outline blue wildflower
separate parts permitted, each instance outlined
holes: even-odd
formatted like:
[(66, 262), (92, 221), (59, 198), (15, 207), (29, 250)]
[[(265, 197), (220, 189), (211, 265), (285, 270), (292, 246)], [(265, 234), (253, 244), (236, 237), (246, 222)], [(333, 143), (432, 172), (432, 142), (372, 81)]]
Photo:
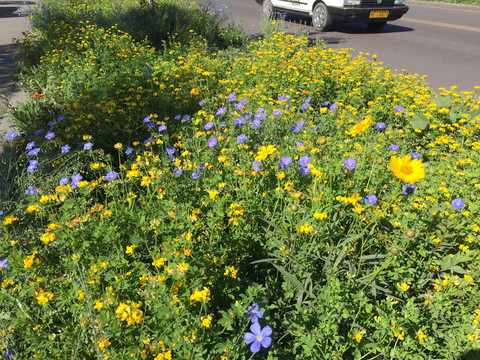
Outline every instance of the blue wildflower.
[(12, 140), (19, 136), (17, 132), (15, 131), (8, 133), (7, 138), (7, 140)]
[(455, 198), (457, 199), (452, 200), (451, 204), (453, 208), (457, 209), (458, 210), (464, 207), (465, 206), (465, 202), (460, 198)]
[(116, 179), (118, 175), (118, 173), (113, 171), (109, 172), (104, 176), (105, 181), (106, 180), (107, 181), (112, 181)]
[(28, 186), (25, 192), (26, 195), (31, 195), (36, 196), (37, 194), (37, 188), (32, 186)]
[(344, 161), (344, 165), (348, 170), (352, 170), (356, 168), (357, 163), (355, 159), (351, 157)]
[(67, 144), (63, 145), (65, 146), (61, 146), (61, 153), (68, 153), (70, 151), (71, 147)]
[(416, 187), (414, 185), (406, 183), (402, 188), (403, 193), (406, 195), (413, 195), (415, 193), (416, 189)]
[(308, 167), (308, 166), (310, 163), (310, 157), (306, 155), (304, 156), (302, 156), (298, 161), (301, 167)]
[(223, 108), (219, 108), (217, 111), (216, 115), (222, 115), (226, 112), (227, 108), (225, 107), (221, 107)]
[(63, 186), (68, 184), (68, 183), (70, 179), (66, 177), (63, 178), (59, 180), (59, 185)]
[(35, 148), (31, 150), (27, 153), (27, 155), (32, 156), (34, 156), (38, 154), (40, 150), (40, 148), (36, 147), (38, 148)]
[(249, 313), (243, 316), (247, 319), (249, 319), (253, 322), (251, 323), (257, 323), (259, 318), (262, 318), (264, 314), (263, 311), (260, 311), (259, 306), (258, 304), (254, 303), (250, 306), (247, 306), (247, 308), (245, 310)]
[(46, 139), (50, 140), (54, 138), (55, 137), (55, 133), (53, 132), (48, 132), (45, 136)]
[(247, 345), (251, 343), (250, 350), (253, 353), (260, 351), (261, 347), (268, 348), (271, 344), (272, 340), (270, 336), (272, 334), (272, 330), (270, 326), (266, 326), (262, 329), (259, 323), (257, 322), (250, 326), (250, 332), (245, 333), (244, 340)]
[(200, 171), (194, 171), (192, 174), (192, 178), (195, 179), (197, 179), (201, 176), (202, 172)]
[(89, 142), (88, 142), (84, 144), (83, 149), (84, 150), (86, 151), (91, 149), (93, 147), (93, 143)]
[(8, 268), (7, 259), (3, 258), (0, 257), (0, 268), (3, 269), (8, 270)]
[(374, 206), (377, 202), (377, 197), (371, 193), (364, 198), (364, 200), (367, 205)]
[(215, 137), (213, 137), (208, 140), (208, 146), (211, 148), (215, 147), (218, 143), (218, 139)]
[(170, 145), (168, 146), (167, 146), (165, 150), (168, 155), (173, 155), (176, 149), (172, 146)]
[(286, 169), (287, 169), (292, 162), (292, 158), (288, 156), (286, 156), (281, 158), (279, 163), (280, 163), (281, 168), (285, 170)]
[(238, 144), (246, 142), (248, 138), (247, 137), (245, 134), (241, 134), (243, 135), (239, 135), (236, 139), (237, 143), (240, 143)]
[(253, 163), (253, 170), (257, 171), (257, 172), (261, 170), (263, 167), (263, 165), (261, 161), (255, 160)]

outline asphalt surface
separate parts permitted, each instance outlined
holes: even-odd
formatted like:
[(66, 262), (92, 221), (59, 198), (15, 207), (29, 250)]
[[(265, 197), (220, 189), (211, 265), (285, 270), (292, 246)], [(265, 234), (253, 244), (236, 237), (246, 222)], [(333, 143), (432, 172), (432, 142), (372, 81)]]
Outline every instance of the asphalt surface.
[(34, 4), (33, 2), (25, 1), (10, 1), (0, 0), (0, 95), (0, 141), (6, 139), (7, 133), (11, 131), (11, 123), (8, 116), (8, 112), (4, 111), (7, 103), (14, 105), (25, 100), (25, 95), (10, 75), (16, 68), (14, 57), (18, 52), (14, 39), (23, 37), (22, 33), (28, 30), (29, 26), (29, 22), (25, 17), (19, 16), (24, 10), (26, 6)]

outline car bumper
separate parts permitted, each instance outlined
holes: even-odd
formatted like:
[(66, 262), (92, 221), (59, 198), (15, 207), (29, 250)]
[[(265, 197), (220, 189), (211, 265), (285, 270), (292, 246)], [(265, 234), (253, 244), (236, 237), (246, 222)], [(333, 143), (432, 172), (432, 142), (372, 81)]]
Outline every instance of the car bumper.
[[(408, 6), (398, 6), (394, 7), (370, 8), (349, 8), (345, 7), (341, 8), (329, 7), (329, 13), (331, 16), (333, 21), (344, 22), (378, 22), (391, 21), (396, 20), (402, 17), (408, 10)], [(370, 18), (371, 11), (375, 10), (388, 10), (388, 17), (380, 18)]]

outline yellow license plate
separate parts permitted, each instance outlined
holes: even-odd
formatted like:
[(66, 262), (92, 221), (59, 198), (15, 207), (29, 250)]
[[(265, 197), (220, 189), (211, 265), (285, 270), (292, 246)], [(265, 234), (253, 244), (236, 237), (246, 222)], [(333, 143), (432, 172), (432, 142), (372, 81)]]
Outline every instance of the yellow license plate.
[(372, 12), (371, 10), (369, 17), (372, 18), (387, 18), (389, 14), (389, 11), (387, 10), (373, 10)]

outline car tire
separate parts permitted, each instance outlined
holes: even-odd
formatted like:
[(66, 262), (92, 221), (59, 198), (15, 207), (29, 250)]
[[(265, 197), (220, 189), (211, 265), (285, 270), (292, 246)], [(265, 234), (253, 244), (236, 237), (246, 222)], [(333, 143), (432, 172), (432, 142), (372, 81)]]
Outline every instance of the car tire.
[(377, 31), (382, 29), (387, 23), (386, 21), (384, 22), (373, 22), (367, 23), (367, 25), (368, 29)]
[(312, 14), (312, 23), (314, 28), (319, 31), (324, 31), (328, 30), (331, 26), (332, 24), (332, 20), (327, 8), (327, 7), (323, 2), (319, 2), (314, 6)]
[(269, 18), (273, 18), (275, 15), (275, 11), (274, 13), (273, 6), (271, 0), (263, 0), (262, 7), (262, 17)]

